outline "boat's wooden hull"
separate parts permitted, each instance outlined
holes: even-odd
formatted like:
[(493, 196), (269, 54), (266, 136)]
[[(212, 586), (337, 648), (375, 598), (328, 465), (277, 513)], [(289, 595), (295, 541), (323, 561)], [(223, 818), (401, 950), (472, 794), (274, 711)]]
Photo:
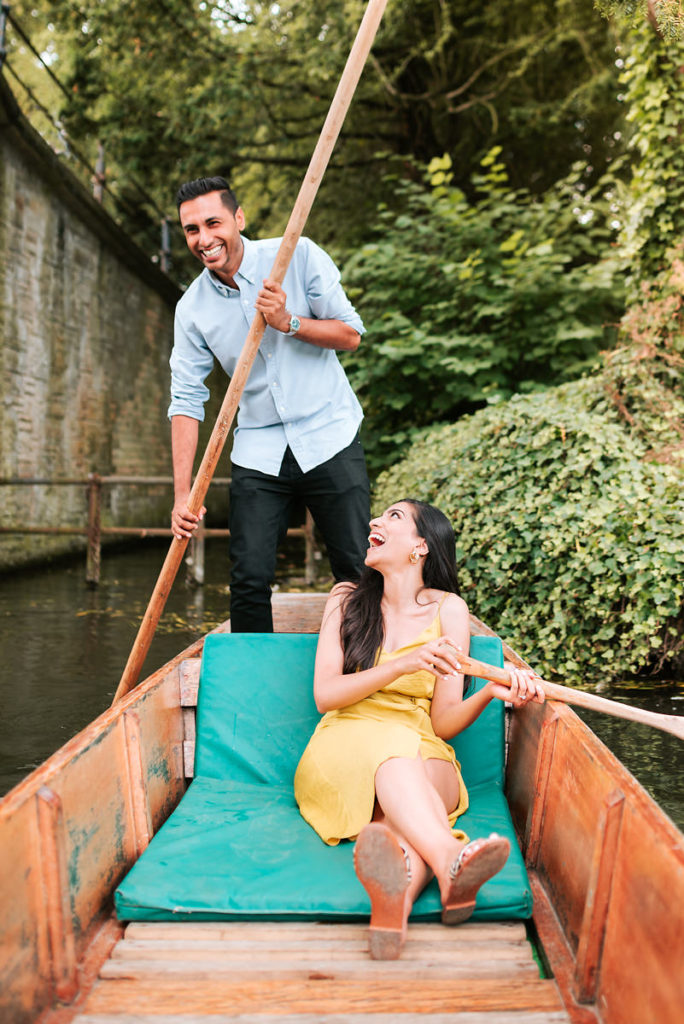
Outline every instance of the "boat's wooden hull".
[(673, 1024), (682, 1019), (684, 980), (680, 962), (684, 951), (684, 837), (627, 770), (567, 706), (555, 703), (512, 715), (507, 772), (507, 796), (535, 889), (537, 925), (547, 950), (554, 950), (554, 971), (566, 997), (597, 1006), (604, 1022), (653, 1022)]
[[(555, 996), (534, 1009), (531, 988), (523, 1013), (541, 1019), (616, 1024), (651, 1020), (669, 1024), (680, 1021), (684, 989), (679, 963), (684, 943), (684, 837), (630, 775), (567, 706), (551, 703), (514, 712), (510, 726), (507, 782), (509, 802), (527, 860), (535, 896), (535, 924), (556, 977)], [(112, 891), (184, 793), (183, 747), (192, 741), (191, 726), (181, 707), (181, 662), (200, 655), (202, 642), (198, 641), (85, 729), (0, 802), (0, 903), (3, 921), (0, 1019), (8, 1024), (35, 1021), (44, 1011), (49, 1021), (68, 1021), (103, 989), (86, 992), (122, 930), (112, 917)], [(277, 629), (316, 632), (323, 607), (319, 595), (282, 596), (274, 605)], [(443, 997), (439, 1012), (457, 1013), (459, 988), (443, 979), (435, 982)], [(410, 984), (411, 969), (394, 966), (395, 997), (399, 978)], [(509, 1016), (491, 1016), (491, 1020), (516, 1020), (511, 1005)], [(489, 632), (473, 618), (472, 632)], [(175, 1013), (194, 1011), (177, 1003)], [(381, 983), (368, 978), (368, 992)], [(365, 1012), (381, 1013), (368, 1003)], [(121, 968), (107, 966), (104, 976)]]

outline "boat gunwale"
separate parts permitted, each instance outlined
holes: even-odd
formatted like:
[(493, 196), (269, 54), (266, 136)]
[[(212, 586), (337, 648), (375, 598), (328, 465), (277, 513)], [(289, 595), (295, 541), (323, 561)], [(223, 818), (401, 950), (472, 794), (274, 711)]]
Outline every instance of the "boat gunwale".
[[(622, 795), (625, 809), (629, 808), (654, 831), (666, 847), (664, 857), (670, 854), (684, 871), (684, 837), (675, 824), (627, 768), (570, 706), (550, 699), (544, 706), (532, 705), (512, 710), (508, 727), (506, 792), (534, 890), (543, 892), (547, 906), (539, 909), (539, 923), (544, 922), (544, 932), (539, 928), (542, 943), (555, 947), (554, 956), (550, 958), (566, 1008), (574, 1024), (596, 1018), (599, 1008), (596, 1003), (579, 1005), (575, 998), (577, 955), (558, 906), (553, 903), (556, 881), (549, 876), (544, 857), (528, 856), (532, 814), (539, 812), (540, 796), (535, 771), (546, 725), (566, 730), (606, 778), (606, 786)], [(0, 821), (5, 821), (95, 745), (129, 712), (166, 683), (175, 699), (174, 683), (168, 683), (173, 673), (177, 674), (177, 702), (170, 705), (173, 710), (181, 710), (181, 662), (200, 657), (208, 632), (153, 672), (116, 704), (106, 710), (72, 738), (0, 800)], [(111, 892), (103, 898), (87, 932), (81, 935), (79, 959), (88, 957), (90, 946), (103, 926), (108, 933), (111, 922)], [(305, 615), (322, 611), (325, 594), (274, 595), (274, 605), (282, 603), (285, 619), (291, 611), (308, 606)], [(587, 800), (591, 823), (599, 823), (602, 802), (590, 794)], [(497, 636), (495, 632), (471, 614), (471, 634)], [(35, 988), (36, 1012), (53, 1013), (45, 1004), (40, 982)], [(527, 667), (527, 662), (504, 642), (505, 657), (518, 666)], [(576, 903), (567, 905), (582, 917), (588, 896), (587, 891), (580, 891)], [(583, 848), (580, 869), (585, 875), (594, 852)], [(522, 764), (525, 771), (521, 781), (509, 776)], [(227, 619), (210, 633), (225, 633), (230, 626)], [(284, 628), (285, 632), (313, 631), (300, 625), (300, 629)], [(561, 823), (559, 835), (561, 842), (568, 827)], [(552, 842), (558, 842), (557, 833), (552, 831)], [(599, 973), (596, 987), (599, 993), (601, 980)], [(563, 772), (563, 763), (554, 770)], [(176, 803), (167, 808), (168, 814)]]
[[(173, 671), (177, 670), (181, 662), (201, 654), (207, 633), (193, 642), (186, 648), (148, 676), (118, 702), (108, 708), (79, 731), (0, 799), (0, 820), (8, 816), (27, 800), (35, 796), (41, 787), (49, 784), (49, 779), (73, 762), (95, 742), (105, 735), (127, 710), (165, 681)], [(210, 633), (225, 632), (225, 622)]]

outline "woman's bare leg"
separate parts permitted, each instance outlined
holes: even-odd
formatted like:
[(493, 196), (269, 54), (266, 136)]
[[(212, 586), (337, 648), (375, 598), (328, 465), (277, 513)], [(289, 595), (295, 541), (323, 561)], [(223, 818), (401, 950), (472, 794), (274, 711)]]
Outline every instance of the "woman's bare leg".
[(508, 855), (509, 841), (495, 836), (465, 844), (453, 835), (447, 815), (458, 805), (460, 784), (458, 774), (451, 763), (432, 758), (426, 762), (419, 758), (390, 758), (378, 768), (375, 779), (377, 800), (373, 823), (365, 828), (359, 836), (355, 858), (357, 874), (371, 897), (371, 922), (370, 945), (371, 956), (380, 959), (397, 957), (405, 940), (408, 918), (416, 898), (434, 874), (438, 881), (443, 909), (442, 920), (452, 925), (468, 918), (473, 911), (478, 888), (502, 867)]
[(459, 780), (457, 772), (451, 763), (433, 759), (424, 762), (420, 759), (393, 758), (382, 764), (376, 773), (376, 792), (377, 800), (393, 830), (410, 844), (437, 876), (443, 910), (442, 919), (446, 924), (455, 924), (467, 919), (474, 911), (477, 892), (483, 883), (502, 868), (510, 851), (510, 841), (495, 834), (465, 844), (453, 836), (447, 814), (457, 806), (459, 797)]
[(409, 876), (409, 884), (407, 892), (407, 907), (406, 914), (407, 920), (416, 899), (433, 877), (433, 871), (407, 839), (390, 824), (380, 806), (376, 803), (373, 819), (374, 822), (383, 823), (392, 831), (405, 854)]
[(465, 844), (453, 836), (448, 819), (448, 812), (458, 805), (459, 783), (457, 772), (449, 762), (424, 762), (419, 755), (416, 759), (402, 758), (390, 758), (377, 769), (375, 780), (377, 802), (393, 832), (412, 848), (418, 856), (438, 878), (441, 893), (447, 889), (449, 868)]

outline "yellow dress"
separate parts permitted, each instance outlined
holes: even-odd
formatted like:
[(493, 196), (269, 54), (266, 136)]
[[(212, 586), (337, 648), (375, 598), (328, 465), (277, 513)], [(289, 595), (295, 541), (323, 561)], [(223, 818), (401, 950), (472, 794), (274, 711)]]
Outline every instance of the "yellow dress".
[[(436, 677), (425, 669), (413, 673), (401, 675), (386, 687), (355, 703), (326, 713), (317, 726), (299, 762), (294, 779), (295, 797), (302, 815), (328, 845), (337, 845), (341, 839), (353, 839), (372, 818), (375, 801), (375, 773), (382, 763), (392, 757), (415, 758), (419, 752), (423, 759), (436, 758), (451, 762), (459, 773), (460, 789), (459, 805), (448, 818), (457, 838), (467, 838), (461, 830), (454, 829), (455, 820), (468, 809), (468, 796), (453, 748), (434, 733), (430, 716), (431, 701)], [(433, 621), (410, 643), (392, 652), (381, 651), (376, 664), (382, 664), (439, 637), (442, 633), (439, 612)]]

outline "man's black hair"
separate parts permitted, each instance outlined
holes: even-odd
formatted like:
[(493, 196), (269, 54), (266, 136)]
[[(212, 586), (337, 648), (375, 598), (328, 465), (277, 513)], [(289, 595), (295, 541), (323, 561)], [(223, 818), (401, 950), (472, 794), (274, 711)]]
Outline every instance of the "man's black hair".
[(176, 196), (177, 209), (186, 201), (217, 191), (220, 192), (223, 204), (233, 213), (237, 211), (239, 204), (236, 197), (227, 181), (222, 177), (217, 176), (208, 178), (199, 178), (183, 184), (179, 189)]

